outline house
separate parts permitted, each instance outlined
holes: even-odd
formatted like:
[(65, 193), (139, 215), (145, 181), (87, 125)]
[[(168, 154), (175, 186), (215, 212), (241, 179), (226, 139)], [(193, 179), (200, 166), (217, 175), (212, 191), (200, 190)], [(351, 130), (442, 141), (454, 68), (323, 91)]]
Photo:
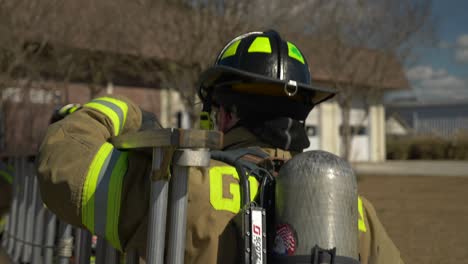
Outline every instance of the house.
[(412, 129), (406, 122), (398, 113), (394, 112), (388, 113), (387, 111), (387, 114), (385, 124), (386, 135), (389, 136), (404, 136), (408, 135), (412, 133)]
[(306, 120), (306, 126), (311, 144), (309, 149), (322, 149), (340, 155), (344, 149), (343, 136), (343, 111), (342, 107), (344, 101), (342, 97), (350, 97), (349, 123), (352, 136), (349, 157), (350, 161), (384, 161), (386, 156), (385, 141), (385, 108), (383, 104), (383, 97), (385, 92), (401, 89), (409, 89), (410, 86), (402, 67), (397, 58), (391, 54), (387, 54), (367, 49), (342, 47), (333, 43), (316, 41), (302, 37), (298, 37), (298, 43), (303, 51), (309, 63), (313, 81), (316, 85), (335, 88), (340, 88), (340, 93), (332, 100), (321, 104), (314, 109)]
[[(28, 89), (13, 87), (9, 87), (1, 90), (0, 97), (0, 141), (0, 156), (26, 156), (35, 155), (44, 136), (51, 116), (55, 108), (66, 103), (70, 102), (83, 104), (89, 101), (91, 96), (87, 84), (81, 83), (69, 83), (64, 87), (53, 89), (57, 84), (52, 82), (45, 85), (47, 88), (33, 86)], [(108, 94), (116, 94), (123, 95), (131, 99), (143, 109), (155, 113), (158, 117), (161, 112), (160, 105), (160, 92), (155, 89), (151, 89), (143, 87), (121, 86), (109, 84), (94, 96), (100, 96)], [(64, 98), (66, 95), (68, 99)]]
[[(177, 45), (171, 46), (171, 50), (163, 52), (156, 43), (166, 42), (170, 30), (154, 29), (153, 19), (162, 19), (151, 15), (140, 2), (121, 1), (118, 5), (113, 1), (90, 1), (51, 3), (41, 0), (34, 3), (25, 1), (15, 4), (0, 6), (1, 13), (7, 13), (12, 15), (2, 17), (1, 22), (6, 25), (0, 41), (2, 45), (2, 63), (8, 66), (12, 60), (17, 64), (14, 72), (0, 72), (0, 156), (22, 156), (35, 154), (44, 135), (51, 115), (55, 108), (66, 103), (83, 103), (89, 101), (91, 97), (107, 94), (122, 94), (130, 98), (144, 109), (152, 112), (159, 116), (161, 111), (160, 93), (161, 81), (158, 71), (167, 57), (180, 59), (184, 54), (177, 52)], [(173, 8), (166, 8), (163, 13), (175, 20), (182, 18), (186, 14)], [(152, 6), (156, 11), (159, 6)], [(117, 20), (115, 14), (120, 14)], [(156, 31), (162, 34), (154, 35)]]
[[(305, 45), (300, 47), (309, 63), (309, 67), (312, 74), (312, 80), (315, 85), (334, 88), (334, 82), (338, 81), (345, 84), (356, 93), (351, 103), (350, 118), (351, 134), (352, 132), (350, 161), (384, 161), (386, 156), (385, 141), (386, 130), (385, 123), (385, 109), (383, 103), (383, 96), (386, 91), (393, 91), (399, 89), (409, 89), (409, 84), (401, 66), (395, 57), (379, 53), (375, 51), (364, 49), (352, 49), (356, 54), (352, 56), (353, 60), (349, 61), (349, 66), (343, 69), (338, 78), (331, 75), (338, 73), (327, 71), (327, 68), (333, 67), (333, 58), (324, 55), (330, 45), (318, 46), (313, 41), (304, 43), (303, 38), (299, 38), (298, 45)], [(306, 150), (325, 150), (340, 155), (343, 149), (342, 136), (343, 127), (342, 120), (342, 111), (338, 100), (331, 100), (315, 107), (307, 118), (305, 125), (311, 146)], [(187, 120), (187, 115), (176, 93), (165, 93), (177, 113), (179, 113), (178, 117)], [(182, 120), (176, 121), (174, 113), (167, 112), (161, 116), (166, 122), (171, 120), (172, 124), (183, 124)], [(380, 70), (376, 70), (375, 66), (383, 62)], [(358, 74), (350, 69), (359, 68)], [(374, 76), (385, 73), (380, 79)]]
[[(468, 102), (451, 104), (443, 103), (409, 103), (391, 104), (387, 105), (387, 125), (395, 124), (395, 117), (398, 117), (398, 123), (403, 126), (407, 127), (406, 134), (427, 135), (431, 135), (445, 138), (449, 138), (455, 136), (460, 133), (468, 134)], [(396, 130), (392, 129), (388, 134), (398, 134)]]

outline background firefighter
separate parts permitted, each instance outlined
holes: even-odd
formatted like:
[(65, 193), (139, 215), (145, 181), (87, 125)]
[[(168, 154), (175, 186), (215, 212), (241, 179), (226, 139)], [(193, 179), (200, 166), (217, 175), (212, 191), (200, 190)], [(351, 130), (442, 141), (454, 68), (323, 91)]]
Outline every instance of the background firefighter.
[[(116, 150), (108, 141), (112, 137), (141, 129), (145, 122), (139, 107), (126, 98), (108, 96), (94, 99), (62, 120), (50, 126), (40, 149), (38, 160), (39, 180), (44, 201), (51, 210), (64, 220), (106, 238), (115, 248), (122, 250), (137, 248), (141, 255), (145, 256), (148, 214), (150, 157), (141, 152)], [(333, 91), (312, 86), (307, 62), (298, 48), (293, 43), (283, 40), (276, 31), (247, 33), (234, 39), (221, 51), (214, 65), (200, 77), (200, 96), (203, 102), (201, 124), (205, 129), (215, 126), (224, 133), (224, 149), (229, 150), (250, 147), (260, 147), (272, 157), (286, 160), (310, 145), (304, 129), (304, 120), (315, 105), (334, 96)], [(209, 169), (190, 169), (189, 184), (185, 263), (239, 263), (238, 232), (239, 228), (233, 220), (240, 209), (241, 199), (238, 175), (235, 168), (223, 162), (212, 160)], [(359, 229), (359, 251), (362, 263), (402, 263), (398, 251), (389, 238), (368, 201), (362, 198), (362, 217)], [(250, 177), (251, 199), (257, 194), (258, 181)], [(164, 164), (162, 171), (167, 172), (171, 164)]]

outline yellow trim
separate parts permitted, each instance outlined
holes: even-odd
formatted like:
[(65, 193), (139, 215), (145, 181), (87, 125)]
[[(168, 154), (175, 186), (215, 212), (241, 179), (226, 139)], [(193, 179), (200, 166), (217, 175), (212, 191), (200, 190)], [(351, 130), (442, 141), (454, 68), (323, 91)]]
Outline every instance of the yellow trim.
[(221, 59), (222, 60), (228, 57), (234, 56), (236, 54), (238, 46), (241, 40), (239, 39), (230, 45), (226, 50), (222, 56)]
[(0, 233), (4, 231), (6, 224), (6, 216), (2, 216), (4, 217), (0, 217)]
[(104, 163), (106, 159), (112, 151), (113, 147), (111, 144), (106, 142), (100, 148), (94, 157), (87, 174), (83, 188), (82, 197), (82, 220), (83, 224), (87, 227), (90, 232), (94, 234), (94, 204), (95, 206), (94, 195), (96, 190), (99, 174)]
[(305, 64), (305, 60), (304, 60), (303, 56), (299, 50), (293, 43), (287, 42), (288, 48), (288, 56), (297, 60), (303, 64)]
[(101, 100), (106, 101), (112, 103), (116, 105), (122, 110), (123, 114), (123, 123), (122, 128), (123, 128), (126, 122), (128, 110), (128, 105), (124, 102), (120, 100), (114, 99), (116, 98), (104, 97), (99, 97), (101, 98), (97, 98), (97, 100)]
[(106, 106), (96, 102), (90, 102), (85, 104), (85, 106), (96, 110), (104, 114), (108, 117), (109, 117), (112, 123), (114, 132), (114, 136), (115, 136), (119, 135), (120, 125), (120, 121), (118, 115), (110, 108)]
[(73, 113), (81, 107), (79, 106), (73, 106), (72, 109), (71, 107), (69, 111), (68, 111), (70, 114)]
[(118, 233), (118, 227), (120, 211), (121, 203), (121, 196), (123, 180), (128, 167), (128, 152), (122, 152), (112, 172), (112, 173), (109, 185), (108, 194), (107, 215), (105, 236), (112, 246), (118, 250), (122, 250)]
[(8, 173), (4, 171), (0, 171), (0, 177), (1, 175), (3, 179), (4, 178), (6, 181), (7, 182), (10, 184), (12, 184), (13, 180), (13, 177)]
[(364, 232), (368, 231), (367, 230), (365, 223), (364, 216), (364, 211), (362, 201), (360, 197), (358, 195), (358, 210), (359, 214), (358, 225), (359, 231)]
[[(121, 127), (123, 129), (126, 122), (128, 110), (128, 105), (123, 101), (108, 97), (99, 97), (92, 101), (85, 104), (84, 106), (94, 109), (106, 115), (111, 120), (113, 127), (114, 136), (118, 136), (122, 131), (120, 131)], [(119, 108), (122, 112), (123, 120), (120, 120), (119, 116), (113, 109), (108, 106), (104, 104), (99, 103), (99, 100), (107, 102), (112, 104)]]
[(257, 38), (253, 41), (248, 50), (249, 53), (256, 52), (266, 53), (270, 53), (272, 52), (271, 47), (271, 45), (268, 37), (255, 37)]
[(213, 120), (212, 122), (210, 113), (206, 112), (201, 112), (200, 115), (200, 129), (207, 130), (212, 130), (214, 127)]
[[(228, 211), (234, 213), (239, 213), (241, 206), (241, 197), (239, 181), (239, 177), (235, 168), (231, 166), (217, 166), (211, 168), (209, 173), (210, 183), (210, 202), (214, 209), (217, 210)], [(229, 184), (229, 189), (232, 199), (223, 197), (223, 175), (232, 176), (236, 181)], [(250, 195), (252, 201), (257, 194), (258, 190), (258, 183), (254, 176), (249, 176), (250, 188)]]

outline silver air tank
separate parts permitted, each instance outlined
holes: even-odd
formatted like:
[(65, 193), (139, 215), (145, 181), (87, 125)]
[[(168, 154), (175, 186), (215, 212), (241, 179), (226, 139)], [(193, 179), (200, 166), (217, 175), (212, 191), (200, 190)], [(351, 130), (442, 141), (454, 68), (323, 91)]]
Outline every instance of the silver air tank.
[(276, 189), (276, 232), (274, 253), (284, 256), (310, 255), (312, 250), (316, 245), (324, 249), (331, 249), (336, 248), (336, 255), (358, 260), (358, 212), (357, 181), (352, 169), (346, 161), (336, 155), (323, 151), (309, 151), (297, 155), (282, 167), (277, 178)]

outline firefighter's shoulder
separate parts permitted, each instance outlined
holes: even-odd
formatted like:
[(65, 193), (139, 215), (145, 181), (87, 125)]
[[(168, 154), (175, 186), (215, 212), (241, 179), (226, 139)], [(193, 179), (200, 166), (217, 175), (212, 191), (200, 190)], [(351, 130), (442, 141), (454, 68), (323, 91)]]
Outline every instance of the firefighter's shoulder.
[(367, 264), (404, 263), (400, 256), (400, 252), (391, 239), (380, 220), (374, 207), (371, 202), (362, 196), (359, 196), (358, 203), (358, 208), (359, 218), (358, 222), (359, 230), (359, 252), (362, 264)]

